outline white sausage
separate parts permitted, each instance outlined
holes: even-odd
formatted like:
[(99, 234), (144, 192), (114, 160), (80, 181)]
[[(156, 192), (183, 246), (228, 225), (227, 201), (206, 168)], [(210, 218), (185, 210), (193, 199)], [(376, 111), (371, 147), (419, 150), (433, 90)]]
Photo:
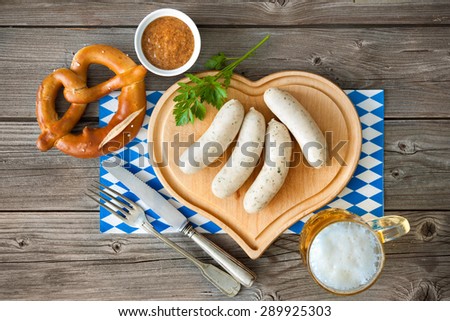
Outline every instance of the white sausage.
[(252, 173), (257, 164), (263, 148), (265, 132), (265, 120), (263, 115), (252, 107), (246, 114), (241, 127), (236, 145), (231, 156), (227, 162), (218, 173), (215, 177), (212, 183), (212, 191), (218, 198), (225, 198), (231, 195), (241, 187)]
[(272, 112), (277, 116), (279, 120), (285, 124), (299, 144), (304, 155), (309, 164), (314, 167), (320, 167), (325, 166), (327, 154), (325, 137), (316, 123), (308, 112), (292, 95), (285, 91), (275, 88), (270, 88), (264, 92), (264, 101)]
[(244, 116), (244, 109), (242, 105), (238, 100), (232, 99), (223, 105), (215, 117), (210, 126), (203, 135), (182, 154), (180, 158), (179, 166), (182, 172), (186, 174), (193, 174), (197, 172), (215, 161), (222, 155), (236, 136), (242, 123)]
[(287, 176), (289, 170), (288, 166), (291, 158), (292, 150), (292, 141), (288, 129), (281, 123), (273, 119), (268, 123), (265, 145), (265, 162), (259, 174), (251, 186), (246, 193), (244, 199), (244, 208), (247, 213), (255, 213), (263, 209), (273, 198), (278, 192), (282, 186)]

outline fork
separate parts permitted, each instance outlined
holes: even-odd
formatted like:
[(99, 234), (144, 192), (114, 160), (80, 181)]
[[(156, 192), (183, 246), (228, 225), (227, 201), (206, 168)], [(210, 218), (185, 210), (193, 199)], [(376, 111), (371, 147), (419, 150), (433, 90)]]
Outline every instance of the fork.
[[(88, 188), (88, 191), (98, 196), (102, 202), (88, 193), (84, 193), (110, 213), (114, 215), (128, 225), (138, 228), (142, 228), (156, 237), (163, 242), (177, 251), (194, 264), (201, 271), (202, 275), (224, 294), (231, 297), (236, 295), (239, 291), (241, 285), (229, 274), (213, 265), (201, 262), (188, 252), (169, 239), (164, 236), (155, 229), (153, 227), (148, 220), (143, 209), (137, 204), (128, 198), (122, 195), (110, 188), (100, 183), (96, 183), (96, 185), (90, 185), (94, 190)], [(102, 194), (108, 197), (106, 199)]]

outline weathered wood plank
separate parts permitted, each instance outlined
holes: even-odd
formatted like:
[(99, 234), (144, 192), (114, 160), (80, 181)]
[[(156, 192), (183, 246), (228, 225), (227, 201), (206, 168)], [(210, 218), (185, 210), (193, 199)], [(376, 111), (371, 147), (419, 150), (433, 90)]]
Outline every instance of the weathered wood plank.
[[(160, 299), (211, 300), (226, 299), (200, 276), (197, 270), (178, 254), (147, 235), (98, 234), (98, 212), (56, 213), (0, 212), (0, 299), (19, 300), (23, 299), (42, 300), (72, 299), (79, 300), (137, 300)], [(448, 255), (450, 248), (450, 212), (387, 212), (407, 217), (411, 224), (411, 232), (406, 236), (385, 245), (387, 258), (384, 272), (378, 282), (369, 290), (361, 294), (347, 298), (331, 296), (314, 284), (302, 264), (298, 251), (298, 236), (286, 235), (279, 238), (260, 259), (253, 261), (246, 257), (242, 250), (226, 235), (208, 236), (255, 271), (258, 275), (258, 280), (252, 288), (242, 290), (236, 300), (412, 300), (450, 300), (450, 259)], [(182, 236), (172, 234), (168, 236), (205, 262), (213, 263), (193, 242)]]
[(320, 1), (291, 1), (281, 0), (259, 1), (222, 1), (212, 0), (195, 3), (191, 1), (176, 2), (170, 1), (148, 1), (132, 2), (124, 0), (104, 1), (82, 1), (66, 3), (48, 0), (37, 3), (20, 0), (5, 0), (1, 4), (0, 26), (97, 26), (101, 25), (112, 26), (136, 26), (145, 15), (156, 9), (170, 7), (181, 10), (191, 16), (196, 23), (203, 25), (259, 25), (292, 26), (327, 24), (337, 25), (362, 24), (378, 25), (383, 24), (396, 24), (400, 25), (417, 24), (444, 25), (450, 23), (450, 6), (445, 0), (421, 1), (395, 1), (395, 3), (383, 3), (379, 1), (374, 1), (362, 3), (349, 0)]
[[(272, 73), (284, 70), (303, 70), (319, 74), (337, 83), (340, 87), (349, 89), (384, 88), (386, 92), (386, 118), (419, 117), (450, 117), (450, 109), (448, 103), (448, 89), (450, 85), (450, 53), (449, 49), (450, 33), (446, 27), (431, 28), (329, 29), (238, 29), (201, 29), (203, 44), (201, 56), (192, 71), (204, 71), (202, 64), (212, 55), (223, 49), (230, 56), (241, 55), (266, 34), (273, 35), (268, 43), (250, 59), (236, 70), (254, 81)], [(106, 43), (120, 48), (137, 61), (133, 46), (133, 28), (80, 29), (0, 29), (0, 62), (2, 66), (0, 96), (1, 118), (35, 118), (35, 93), (42, 79), (56, 68), (69, 66), (76, 51), (87, 44)], [(146, 79), (148, 90), (163, 90), (177, 81), (179, 77), (164, 78), (149, 74)], [(104, 67), (92, 66), (91, 83), (97, 83), (110, 77), (112, 73)], [(86, 116), (97, 116), (97, 108), (89, 108)], [(66, 109), (67, 104), (61, 104), (60, 110)], [(218, 36), (222, 40), (217, 43)]]
[[(173, 7), (185, 11), (200, 25), (203, 42), (202, 55), (192, 71), (203, 71), (202, 62), (221, 49), (230, 55), (240, 55), (267, 33), (273, 34), (270, 42), (239, 68), (239, 72), (254, 80), (276, 71), (298, 69), (321, 74), (344, 88), (384, 88), (386, 92), (386, 138), (385, 185), (387, 214), (403, 215), (411, 221), (411, 232), (399, 240), (386, 244), (387, 262), (380, 280), (368, 291), (350, 298), (333, 297), (315, 285), (302, 265), (298, 252), (298, 236), (288, 235), (281, 236), (260, 259), (252, 262), (228, 236), (208, 236), (256, 271), (259, 277), (254, 287), (242, 290), (236, 300), (450, 300), (450, 111), (448, 100), (450, 77), (450, 3), (445, 0), (397, 0), (393, 1), (337, 0), (326, 2), (306, 1), (229, 1), (207, 0), (199, 2), (148, 1), (139, 3), (121, 0), (62, 3), (52, 0), (37, 3), (20, 0), (5, 0), (0, 2), (0, 59), (1, 71), (0, 104), (0, 234), (0, 300), (149, 300), (216, 300), (227, 299), (200, 276), (196, 268), (176, 253), (154, 239), (143, 235), (103, 235), (99, 233), (97, 207), (82, 196), (87, 186), (98, 177), (98, 160), (78, 160), (54, 150), (44, 153), (37, 152), (34, 143), (39, 132), (34, 115), (35, 92), (41, 80), (53, 69), (69, 65), (74, 52), (85, 45), (100, 42), (121, 48), (137, 61), (133, 46), (133, 30), (146, 13), (162, 7)], [(212, 262), (194, 243), (179, 235), (169, 236), (202, 260)], [(148, 90), (162, 90), (178, 79), (152, 76), (146, 78)], [(102, 67), (94, 66), (91, 73), (93, 83), (110, 77), (111, 72)], [(91, 108), (85, 116), (92, 123), (97, 115), (97, 108)]]
[(385, 140), (385, 195), (386, 207), (390, 209), (450, 209), (450, 189), (450, 161), (449, 157), (450, 149), (450, 121), (415, 121), (399, 120), (397, 121), (387, 121), (385, 129), (386, 133)]
[[(39, 152), (34, 145), (39, 132), (37, 124), (33, 122), (0, 122), (0, 132), (3, 138), (0, 142), (0, 178), (2, 182), (0, 186), (0, 201), (3, 210), (31, 210), (35, 211), (48, 210), (92, 210), (94, 206), (83, 197), (83, 192), (93, 180), (99, 179), (98, 159), (82, 160), (67, 156), (54, 149), (44, 154)], [(391, 210), (406, 210), (423, 209), (450, 210), (450, 120), (387, 120), (386, 124), (385, 183), (385, 207)]]

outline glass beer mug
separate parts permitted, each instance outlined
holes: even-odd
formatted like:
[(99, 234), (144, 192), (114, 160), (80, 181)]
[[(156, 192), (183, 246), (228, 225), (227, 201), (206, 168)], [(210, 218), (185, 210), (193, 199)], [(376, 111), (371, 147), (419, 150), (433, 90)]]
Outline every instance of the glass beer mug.
[(334, 208), (321, 211), (308, 220), (304, 226), (300, 238), (300, 251), (303, 261), (314, 280), (325, 289), (335, 294), (347, 295), (356, 294), (369, 288), (378, 278), (382, 270), (385, 258), (382, 243), (388, 242), (408, 233), (410, 228), (408, 220), (399, 216), (387, 216), (366, 222), (360, 217), (345, 210)]

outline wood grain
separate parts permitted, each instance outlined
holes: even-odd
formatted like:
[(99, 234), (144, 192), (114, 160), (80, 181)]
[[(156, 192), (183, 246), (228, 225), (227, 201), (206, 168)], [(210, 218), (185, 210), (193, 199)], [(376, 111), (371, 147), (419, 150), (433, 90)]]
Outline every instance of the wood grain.
[[(273, 35), (268, 42), (250, 59), (244, 62), (236, 71), (251, 80), (257, 80), (271, 73), (287, 70), (303, 70), (321, 75), (345, 89), (383, 88), (386, 92), (386, 118), (418, 117), (435, 118), (450, 117), (450, 109), (447, 102), (450, 85), (450, 33), (447, 28), (413, 28), (299, 29), (280, 29), (265, 28), (261, 29), (241, 28), (238, 33), (233, 28), (200, 28), (203, 46), (198, 62), (191, 71), (196, 72), (205, 70), (202, 64), (212, 55), (223, 49), (230, 56), (240, 56), (267, 34)], [(8, 29), (0, 28), (0, 62), (2, 66), (0, 94), (1, 119), (35, 117), (35, 96), (38, 87), (43, 78), (57, 68), (70, 66), (74, 53), (87, 44), (102, 42), (118, 47), (137, 61), (133, 45), (134, 28), (72, 29), (18, 28)], [(147, 90), (163, 90), (182, 77), (163, 77), (148, 75), (146, 79)], [(112, 73), (104, 67), (95, 65), (90, 69), (89, 84), (93, 84), (110, 78)], [(94, 105), (86, 113), (86, 117), (95, 117), (98, 112)], [(58, 104), (60, 112), (67, 107), (67, 103)], [(222, 40), (219, 46), (215, 43), (218, 37)]]
[[(82, 197), (84, 191), (92, 181), (98, 179), (99, 172), (97, 159), (83, 160), (73, 158), (54, 150), (44, 153), (39, 152), (34, 145), (39, 132), (36, 122), (0, 122), (0, 132), (3, 138), (0, 142), (0, 178), (2, 182), (0, 186), (0, 202), (3, 210), (61, 210), (65, 211), (73, 209), (92, 210), (94, 206)], [(387, 120), (385, 124), (385, 207), (390, 210), (411, 210), (426, 209), (445, 210), (450, 209), (450, 120)]]
[[(385, 203), (388, 214), (405, 215), (412, 225), (411, 233), (397, 241), (386, 244), (387, 264), (381, 278), (370, 290), (349, 298), (331, 297), (313, 283), (302, 266), (297, 249), (298, 237), (290, 235), (281, 236), (260, 259), (252, 262), (228, 236), (209, 236), (258, 273), (259, 278), (254, 287), (242, 290), (235, 300), (450, 300), (450, 261), (449, 257), (450, 215), (450, 112), (448, 94), (450, 69), (450, 3), (446, 0), (347, 0), (313, 1), (258, 0), (146, 1), (123, 0), (62, 2), (53, 0), (40, 1), (4, 0), (0, 2), (0, 98), (0, 232), (0, 300), (155, 300), (218, 300), (225, 299), (198, 274), (197, 270), (170, 249), (146, 236), (98, 234), (98, 209), (81, 196), (90, 182), (98, 178), (98, 160), (76, 160), (53, 150), (46, 153), (37, 152), (34, 143), (39, 131), (34, 114), (36, 89), (43, 78), (55, 68), (69, 66), (75, 51), (88, 44), (105, 43), (121, 48), (136, 61), (132, 41), (135, 27), (147, 12), (163, 7), (179, 8), (189, 14), (200, 27), (203, 44), (201, 56), (192, 71), (198, 72), (207, 58), (221, 50), (230, 55), (240, 55), (269, 32), (271, 40), (251, 58), (236, 70), (253, 81), (274, 72), (293, 69), (317, 73), (348, 89), (385, 89), (386, 101)], [(164, 91), (176, 78), (147, 77), (147, 89)], [(174, 240), (205, 261), (212, 262), (193, 243), (171, 234)], [(109, 78), (112, 74), (105, 68), (92, 66), (90, 84)], [(97, 110), (93, 105), (82, 123), (97, 123)]]
[(385, 130), (385, 167), (384, 171), (386, 207), (390, 209), (450, 209), (450, 203), (446, 203), (450, 198), (450, 190), (446, 187), (450, 185), (450, 159), (448, 155), (450, 151), (450, 124), (449, 120), (441, 121), (436, 120), (418, 121), (397, 120), (391, 122), (387, 120)]
[[(0, 212), (0, 300), (66, 300), (224, 300), (220, 293), (201, 277), (196, 268), (174, 251), (167, 249), (164, 244), (147, 235), (119, 235), (98, 233), (98, 212), (49, 212), (31, 213), (19, 212)], [(439, 300), (450, 300), (450, 259), (448, 255), (450, 248), (450, 212), (391, 212), (386, 214), (403, 215), (411, 222), (411, 232), (398, 240), (385, 245), (387, 255), (385, 268), (380, 279), (371, 289), (356, 296), (343, 298), (330, 295), (313, 283), (302, 264), (298, 250), (298, 235), (283, 235), (256, 261), (250, 260), (228, 236), (208, 236), (255, 271), (258, 275), (258, 279), (252, 288), (241, 290), (235, 300)], [(205, 262), (214, 263), (193, 242), (180, 235), (170, 234), (170, 238)]]
[(37, 3), (20, 0), (3, 0), (1, 6), (0, 26), (129, 26), (134, 27), (142, 20), (145, 15), (157, 9), (169, 7), (181, 10), (192, 17), (197, 24), (204, 25), (253, 25), (296, 26), (325, 24), (330, 25), (347, 25), (351, 24), (370, 25), (394, 24), (399, 25), (421, 24), (434, 25), (444, 25), (450, 23), (450, 4), (444, 0), (422, 1), (392, 1), (385, 3), (378, 1), (365, 2), (348, 0), (314, 1), (305, 0), (301, 1), (278, 0), (262, 1), (235, 0), (231, 1), (203, 0), (196, 3), (192, 1), (136, 1), (118, 0), (108, 1), (106, 6), (104, 1), (81, 1), (64, 3), (54, 0), (41, 1)]

